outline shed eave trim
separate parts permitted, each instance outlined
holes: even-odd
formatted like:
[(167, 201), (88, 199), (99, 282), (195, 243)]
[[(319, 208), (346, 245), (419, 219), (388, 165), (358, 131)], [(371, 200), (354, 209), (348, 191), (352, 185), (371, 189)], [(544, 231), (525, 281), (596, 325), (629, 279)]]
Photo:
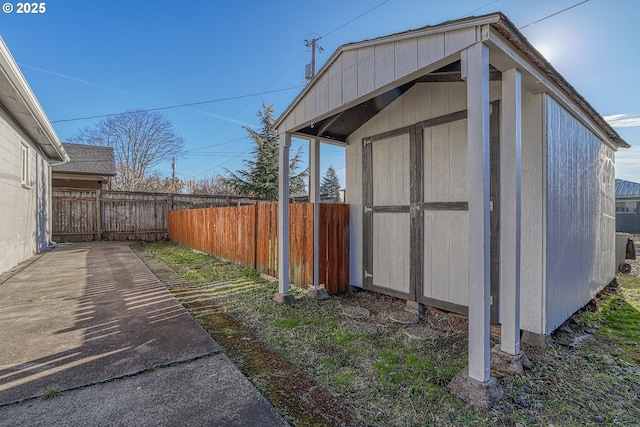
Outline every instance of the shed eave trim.
[(479, 26), (494, 24), (505, 18), (501, 13), (496, 13), (476, 18), (468, 18), (456, 21), (447, 22), (437, 25), (422, 28), (368, 40), (346, 44), (341, 46), (334, 52), (320, 69), (313, 79), (299, 94), (285, 110), (275, 122), (274, 127), (278, 128), (286, 119), (310, 90), (321, 75), (322, 76), (343, 52), (349, 51), (354, 49), (363, 48), (383, 43), (396, 42), (408, 39), (436, 34)]
[(495, 14), (455, 21), (447, 22), (434, 26), (430, 26), (417, 29), (364, 41), (352, 43), (341, 46), (338, 50), (340, 53), (355, 49), (368, 47), (383, 43), (396, 42), (418, 37), (426, 36), (464, 29), (470, 28), (475, 26), (480, 27), (497, 23), (505, 17), (499, 13)]
[(602, 141), (611, 148), (617, 151), (617, 148), (629, 148), (630, 146), (575, 89), (526, 39), (513, 25), (506, 17), (491, 26), (488, 42), (508, 55), (517, 65), (531, 75), (550, 92), (556, 100), (569, 110), (595, 133), (599, 136)]

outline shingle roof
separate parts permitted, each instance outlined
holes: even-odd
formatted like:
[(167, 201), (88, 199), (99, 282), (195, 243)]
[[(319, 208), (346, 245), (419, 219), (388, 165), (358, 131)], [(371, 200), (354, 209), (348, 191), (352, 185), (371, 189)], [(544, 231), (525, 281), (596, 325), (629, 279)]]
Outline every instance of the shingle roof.
[(636, 183), (634, 182), (616, 179), (616, 197), (623, 197), (640, 196), (640, 183)]
[(64, 143), (62, 144), (71, 161), (61, 165), (56, 165), (52, 167), (52, 172), (58, 172), (84, 174), (111, 176), (116, 176), (116, 168), (113, 148), (109, 147), (95, 146), (71, 143)]

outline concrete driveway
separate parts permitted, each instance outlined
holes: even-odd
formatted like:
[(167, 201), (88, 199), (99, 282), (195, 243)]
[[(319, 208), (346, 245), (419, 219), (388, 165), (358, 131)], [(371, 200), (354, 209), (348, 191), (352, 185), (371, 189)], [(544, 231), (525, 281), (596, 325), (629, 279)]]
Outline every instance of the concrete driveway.
[[(0, 278), (0, 425), (52, 425), (61, 422), (65, 425), (127, 425), (162, 425), (191, 424), (244, 425), (248, 422), (266, 425), (287, 425), (252, 385), (221, 352), (218, 346), (124, 243), (96, 242), (61, 246), (43, 255), (4, 282)], [(50, 400), (38, 399), (11, 405), (10, 403), (71, 389)], [(121, 420), (130, 420), (124, 424), (114, 420), (114, 413)], [(158, 411), (149, 410), (156, 404)], [(100, 384), (118, 378), (122, 380)], [(178, 362), (186, 363), (168, 367)]]

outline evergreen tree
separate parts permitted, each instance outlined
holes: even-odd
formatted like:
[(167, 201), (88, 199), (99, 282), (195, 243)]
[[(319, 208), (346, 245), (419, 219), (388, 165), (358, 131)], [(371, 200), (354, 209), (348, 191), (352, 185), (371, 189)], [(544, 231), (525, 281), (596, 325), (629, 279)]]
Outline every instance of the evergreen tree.
[[(279, 147), (278, 136), (273, 126), (275, 121), (272, 107), (264, 104), (258, 112), (262, 127), (258, 132), (246, 126), (244, 128), (256, 144), (251, 153), (252, 159), (243, 160), (246, 169), (233, 172), (226, 169), (228, 175), (224, 180), (233, 190), (235, 194), (269, 200), (278, 200), (278, 173)], [(306, 170), (296, 174), (301, 158), (301, 154), (299, 150), (290, 160), (289, 167), (290, 171), (289, 182), (291, 196), (302, 195), (306, 194), (305, 185)]]
[(340, 182), (335, 170), (331, 164), (325, 173), (320, 186), (320, 193), (332, 197), (337, 201), (340, 201)]

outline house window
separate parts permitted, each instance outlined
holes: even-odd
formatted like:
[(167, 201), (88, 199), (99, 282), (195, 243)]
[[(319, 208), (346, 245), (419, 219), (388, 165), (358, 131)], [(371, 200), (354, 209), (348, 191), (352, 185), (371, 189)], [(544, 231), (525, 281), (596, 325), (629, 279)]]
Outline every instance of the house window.
[(29, 149), (29, 148), (23, 145), (21, 147), (21, 183), (24, 188), (31, 188), (30, 175)]
[(636, 214), (637, 212), (637, 206), (638, 202), (636, 201), (619, 201), (617, 202), (616, 203), (616, 213), (625, 213)]

